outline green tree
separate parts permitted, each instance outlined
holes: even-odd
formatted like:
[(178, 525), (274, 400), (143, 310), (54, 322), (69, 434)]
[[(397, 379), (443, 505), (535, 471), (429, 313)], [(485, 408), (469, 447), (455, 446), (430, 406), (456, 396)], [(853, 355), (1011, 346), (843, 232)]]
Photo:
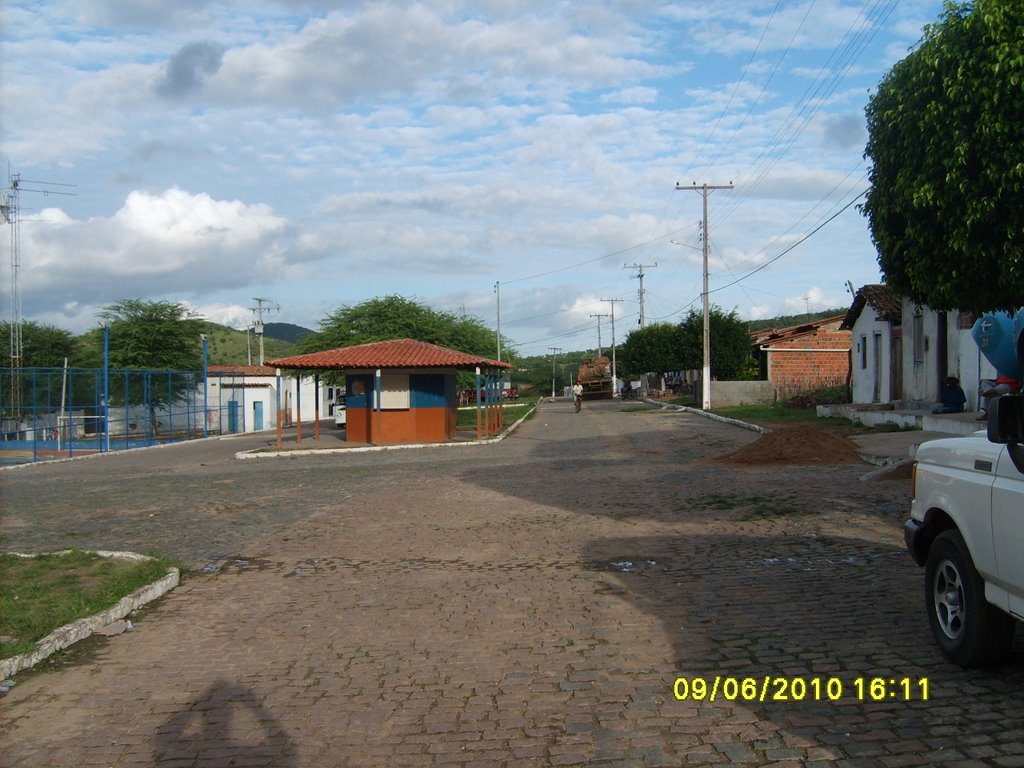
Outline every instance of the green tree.
[(683, 366), (681, 337), (679, 325), (667, 323), (657, 323), (631, 331), (625, 341), (617, 352), (616, 362), (620, 369), (628, 375), (681, 370)]
[(174, 370), (199, 370), (202, 366), (202, 349), (200, 335), (204, 329), (203, 323), (182, 304), (163, 301), (147, 301), (136, 299), (125, 299), (105, 307), (99, 316), (109, 324), (109, 352), (110, 366), (118, 368)]
[[(25, 321), (22, 325), (22, 367), (62, 367), (66, 358), (73, 358), (75, 350), (74, 337), (70, 332), (49, 324), (43, 324), (32, 321)], [(10, 337), (10, 323), (4, 321), (0, 326), (0, 339), (7, 341)]]
[(870, 190), (863, 208), (887, 283), (897, 291), (936, 309), (986, 311), (1015, 308), (1021, 305), (1024, 280), (1024, 168), (1020, 153), (1024, 138), (1024, 46), (1024, 5), (1017, 0), (977, 0), (973, 2), (947, 3), (940, 22), (926, 28), (921, 44), (887, 73), (866, 109), (869, 137), (864, 155), (873, 161)]
[[(745, 324), (734, 310), (728, 314), (715, 305), (709, 312), (710, 365), (712, 378), (720, 380), (732, 380), (738, 378), (747, 367), (752, 355), (752, 343)], [(703, 365), (703, 313), (694, 308), (679, 324), (680, 333), (681, 369), (701, 369)]]
[[(322, 320), (319, 331), (303, 338), (298, 347), (301, 353), (306, 353), (392, 339), (410, 338), (494, 359), (497, 354), (497, 335), (476, 317), (437, 311), (412, 299), (394, 295), (372, 299), (351, 307), (341, 307)], [(513, 352), (503, 336), (502, 359), (507, 360), (513, 357)]]

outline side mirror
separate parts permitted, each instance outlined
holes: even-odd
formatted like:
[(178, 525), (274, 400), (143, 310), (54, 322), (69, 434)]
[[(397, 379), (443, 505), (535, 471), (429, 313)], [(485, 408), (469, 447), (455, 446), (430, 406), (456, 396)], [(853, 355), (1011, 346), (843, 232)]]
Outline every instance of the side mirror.
[(990, 442), (1005, 444), (1020, 443), (1024, 442), (1024, 395), (1006, 395), (990, 400), (988, 414), (987, 436)]

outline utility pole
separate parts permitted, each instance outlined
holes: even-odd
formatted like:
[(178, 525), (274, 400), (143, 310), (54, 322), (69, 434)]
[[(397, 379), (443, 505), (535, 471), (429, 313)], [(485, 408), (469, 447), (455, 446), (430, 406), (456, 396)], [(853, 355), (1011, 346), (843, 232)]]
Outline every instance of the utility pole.
[(272, 299), (266, 298), (254, 297), (253, 299), (258, 305), (250, 308), (255, 317), (254, 330), (259, 340), (259, 363), (261, 367), (265, 364), (264, 341), (264, 327), (263, 316), (264, 312), (276, 311), (280, 312), (280, 305), (271, 303)]
[(617, 379), (616, 358), (615, 316), (615, 303), (623, 300), (614, 298), (612, 299), (602, 299), (602, 301), (607, 301), (611, 303), (611, 319), (612, 341), (612, 370), (613, 398), (618, 394), (616, 384)]
[(561, 351), (561, 348), (549, 347), (549, 351), (551, 351), (552, 355), (552, 393), (551, 395), (554, 400), (555, 397), (555, 366), (557, 358), (557, 354)]
[(694, 182), (691, 188), (680, 185), (677, 181), (676, 190), (683, 190), (691, 189), (702, 193), (703, 203), (703, 218), (702, 231), (703, 253), (703, 347), (702, 390), (702, 406), (703, 410), (709, 410), (711, 406), (710, 392), (711, 388), (710, 365), (709, 297), (708, 274), (709, 246), (708, 223), (708, 190), (730, 189), (734, 188), (733, 184), (723, 185), (713, 185), (703, 184), (699, 186)]
[(643, 282), (645, 268), (656, 268), (658, 264), (647, 265), (634, 263), (630, 265), (624, 265), (624, 269), (638, 269), (639, 288), (638, 292), (639, 306), (639, 325), (641, 329), (645, 326), (644, 302), (645, 292)]
[(589, 317), (597, 318), (598, 322), (598, 356), (602, 356), (601, 326), (601, 317), (610, 317), (610, 314), (600, 314), (592, 313)]

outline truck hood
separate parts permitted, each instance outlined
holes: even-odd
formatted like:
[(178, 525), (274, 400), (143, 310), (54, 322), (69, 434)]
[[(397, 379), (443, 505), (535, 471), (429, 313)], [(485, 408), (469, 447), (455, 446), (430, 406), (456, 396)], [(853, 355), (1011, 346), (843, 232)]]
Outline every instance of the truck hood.
[[(945, 438), (926, 442), (919, 446), (915, 459), (920, 463), (960, 469), (969, 472), (980, 471), (990, 474), (1005, 446), (991, 442), (987, 439), (985, 431), (980, 431), (969, 436)], [(990, 462), (989, 467), (983, 469), (976, 464), (980, 462)]]

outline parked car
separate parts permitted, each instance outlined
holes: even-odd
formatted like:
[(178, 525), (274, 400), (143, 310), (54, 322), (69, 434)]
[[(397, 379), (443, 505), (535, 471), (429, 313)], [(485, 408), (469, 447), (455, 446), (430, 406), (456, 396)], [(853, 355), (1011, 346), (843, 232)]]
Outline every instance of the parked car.
[(914, 467), (911, 517), (904, 525), (905, 545), (917, 564), (925, 568), (925, 607), (936, 643), (948, 660), (965, 667), (994, 664), (1005, 660), (1010, 650), (1017, 621), (1024, 620), (1024, 419), (1024, 396), (1005, 396), (993, 400), (986, 430), (972, 436), (929, 441), (919, 448)]
[(338, 428), (344, 427), (347, 422), (346, 400), (344, 395), (338, 395), (335, 400), (333, 408), (335, 423)]

